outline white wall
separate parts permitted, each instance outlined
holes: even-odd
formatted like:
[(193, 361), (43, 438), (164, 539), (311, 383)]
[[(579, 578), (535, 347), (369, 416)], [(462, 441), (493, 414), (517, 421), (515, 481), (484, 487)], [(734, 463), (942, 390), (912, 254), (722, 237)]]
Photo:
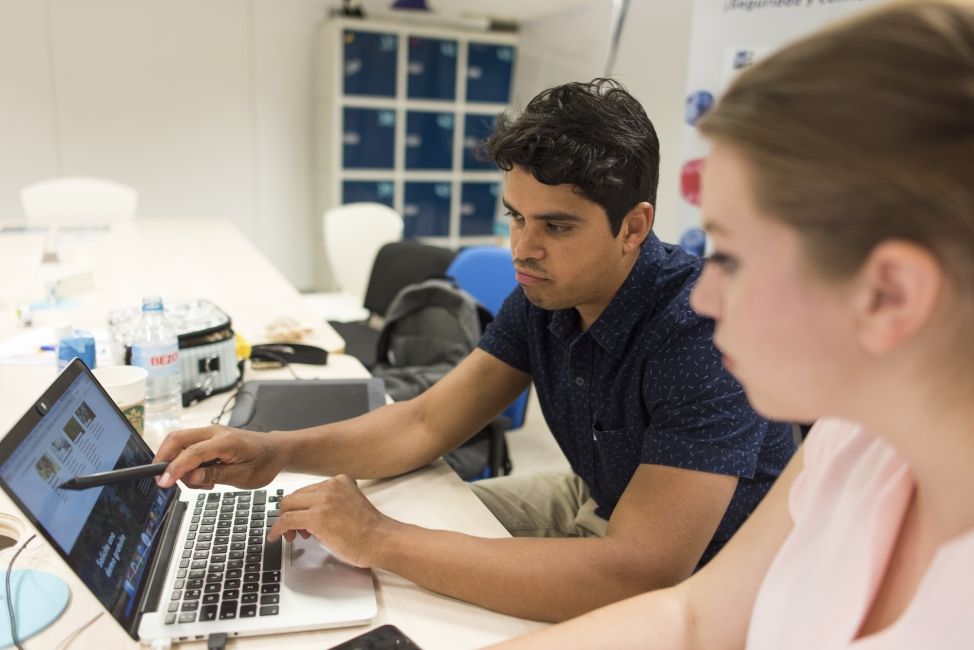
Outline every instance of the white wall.
[(314, 29), (335, 0), (82, 0), (2, 0), (0, 12), (0, 219), (21, 216), (18, 192), (27, 183), (57, 175), (91, 175), (117, 179), (140, 191), (139, 216), (220, 217), (234, 221), (296, 286), (307, 287), (314, 283), (312, 258), (320, 248), (312, 237), (313, 76)]
[[(674, 241), (679, 237), (677, 214), (682, 143), (685, 87), (689, 53), (689, 38), (693, 3), (676, 0), (631, 0), (623, 29), (612, 75), (624, 84), (639, 99), (656, 128), (661, 144), (661, 164), (655, 231), (663, 240)], [(612, 6), (612, 0), (592, 0), (587, 4), (524, 23), (522, 31), (516, 82), (517, 103), (521, 106), (542, 89), (569, 81), (584, 81), (603, 74), (608, 45)]]
[[(340, 0), (0, 0), (0, 220), (21, 217), (18, 191), (29, 182), (60, 175), (96, 175), (119, 180), (140, 190), (139, 216), (220, 217), (232, 220), (298, 288), (311, 288), (328, 281), (316, 273), (315, 257), (321, 254), (314, 227), (314, 41), (316, 26)], [(616, 63), (617, 75), (643, 103), (660, 133), (663, 157), (656, 229), (664, 239), (675, 239), (679, 149), (691, 3), (671, 0), (632, 0)], [(564, 0), (566, 9), (523, 23), (515, 96), (522, 104), (544, 87), (571, 80), (586, 80), (602, 73), (608, 41), (611, 0)], [(433, 5), (446, 10), (447, 0)]]
[(586, 81), (602, 75), (608, 47), (612, 0), (591, 0), (585, 4), (522, 23), (519, 39), (513, 104), (520, 110), (540, 91), (549, 87), (572, 81)]

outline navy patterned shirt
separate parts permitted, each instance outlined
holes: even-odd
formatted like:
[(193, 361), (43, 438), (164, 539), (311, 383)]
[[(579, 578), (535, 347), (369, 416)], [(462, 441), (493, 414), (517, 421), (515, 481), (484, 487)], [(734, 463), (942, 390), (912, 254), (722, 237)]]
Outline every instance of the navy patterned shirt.
[(739, 477), (737, 488), (716, 533), (701, 559), (701, 566), (718, 551), (756, 507), (795, 450), (790, 424), (765, 421), (751, 409), (739, 384), (726, 371), (712, 342), (713, 322), (692, 312), (688, 298), (703, 261), (651, 235), (618, 293), (588, 330), (582, 333), (575, 308), (548, 312), (530, 303), (519, 286), (511, 293), (479, 342), (479, 348), (532, 377), (546, 422), (574, 471), (588, 484), (601, 516), (607, 520), (640, 463), (670, 466)]

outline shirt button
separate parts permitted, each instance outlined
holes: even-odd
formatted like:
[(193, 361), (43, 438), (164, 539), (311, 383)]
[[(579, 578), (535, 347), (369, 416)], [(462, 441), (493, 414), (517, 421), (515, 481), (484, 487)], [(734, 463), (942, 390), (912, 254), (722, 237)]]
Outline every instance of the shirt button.
[(584, 385), (584, 379), (580, 376), (576, 376), (574, 380), (574, 381), (577, 386), (581, 386)]

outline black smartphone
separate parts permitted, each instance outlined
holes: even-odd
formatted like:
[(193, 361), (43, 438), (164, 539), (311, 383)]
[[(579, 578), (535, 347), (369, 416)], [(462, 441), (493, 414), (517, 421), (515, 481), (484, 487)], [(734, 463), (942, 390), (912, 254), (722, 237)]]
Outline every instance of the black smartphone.
[(330, 650), (398, 650), (402, 649), (409, 650), (422, 650), (397, 627), (390, 624), (385, 624), (329, 649)]

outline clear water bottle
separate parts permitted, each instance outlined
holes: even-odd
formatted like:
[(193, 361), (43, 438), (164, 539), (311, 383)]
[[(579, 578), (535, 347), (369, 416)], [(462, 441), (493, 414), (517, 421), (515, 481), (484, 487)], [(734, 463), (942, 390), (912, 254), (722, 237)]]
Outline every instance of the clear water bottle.
[(132, 365), (143, 367), (148, 373), (145, 406), (145, 432), (156, 435), (162, 435), (179, 427), (182, 406), (181, 375), (177, 334), (165, 317), (161, 297), (143, 298), (142, 317), (136, 329), (132, 349)]

